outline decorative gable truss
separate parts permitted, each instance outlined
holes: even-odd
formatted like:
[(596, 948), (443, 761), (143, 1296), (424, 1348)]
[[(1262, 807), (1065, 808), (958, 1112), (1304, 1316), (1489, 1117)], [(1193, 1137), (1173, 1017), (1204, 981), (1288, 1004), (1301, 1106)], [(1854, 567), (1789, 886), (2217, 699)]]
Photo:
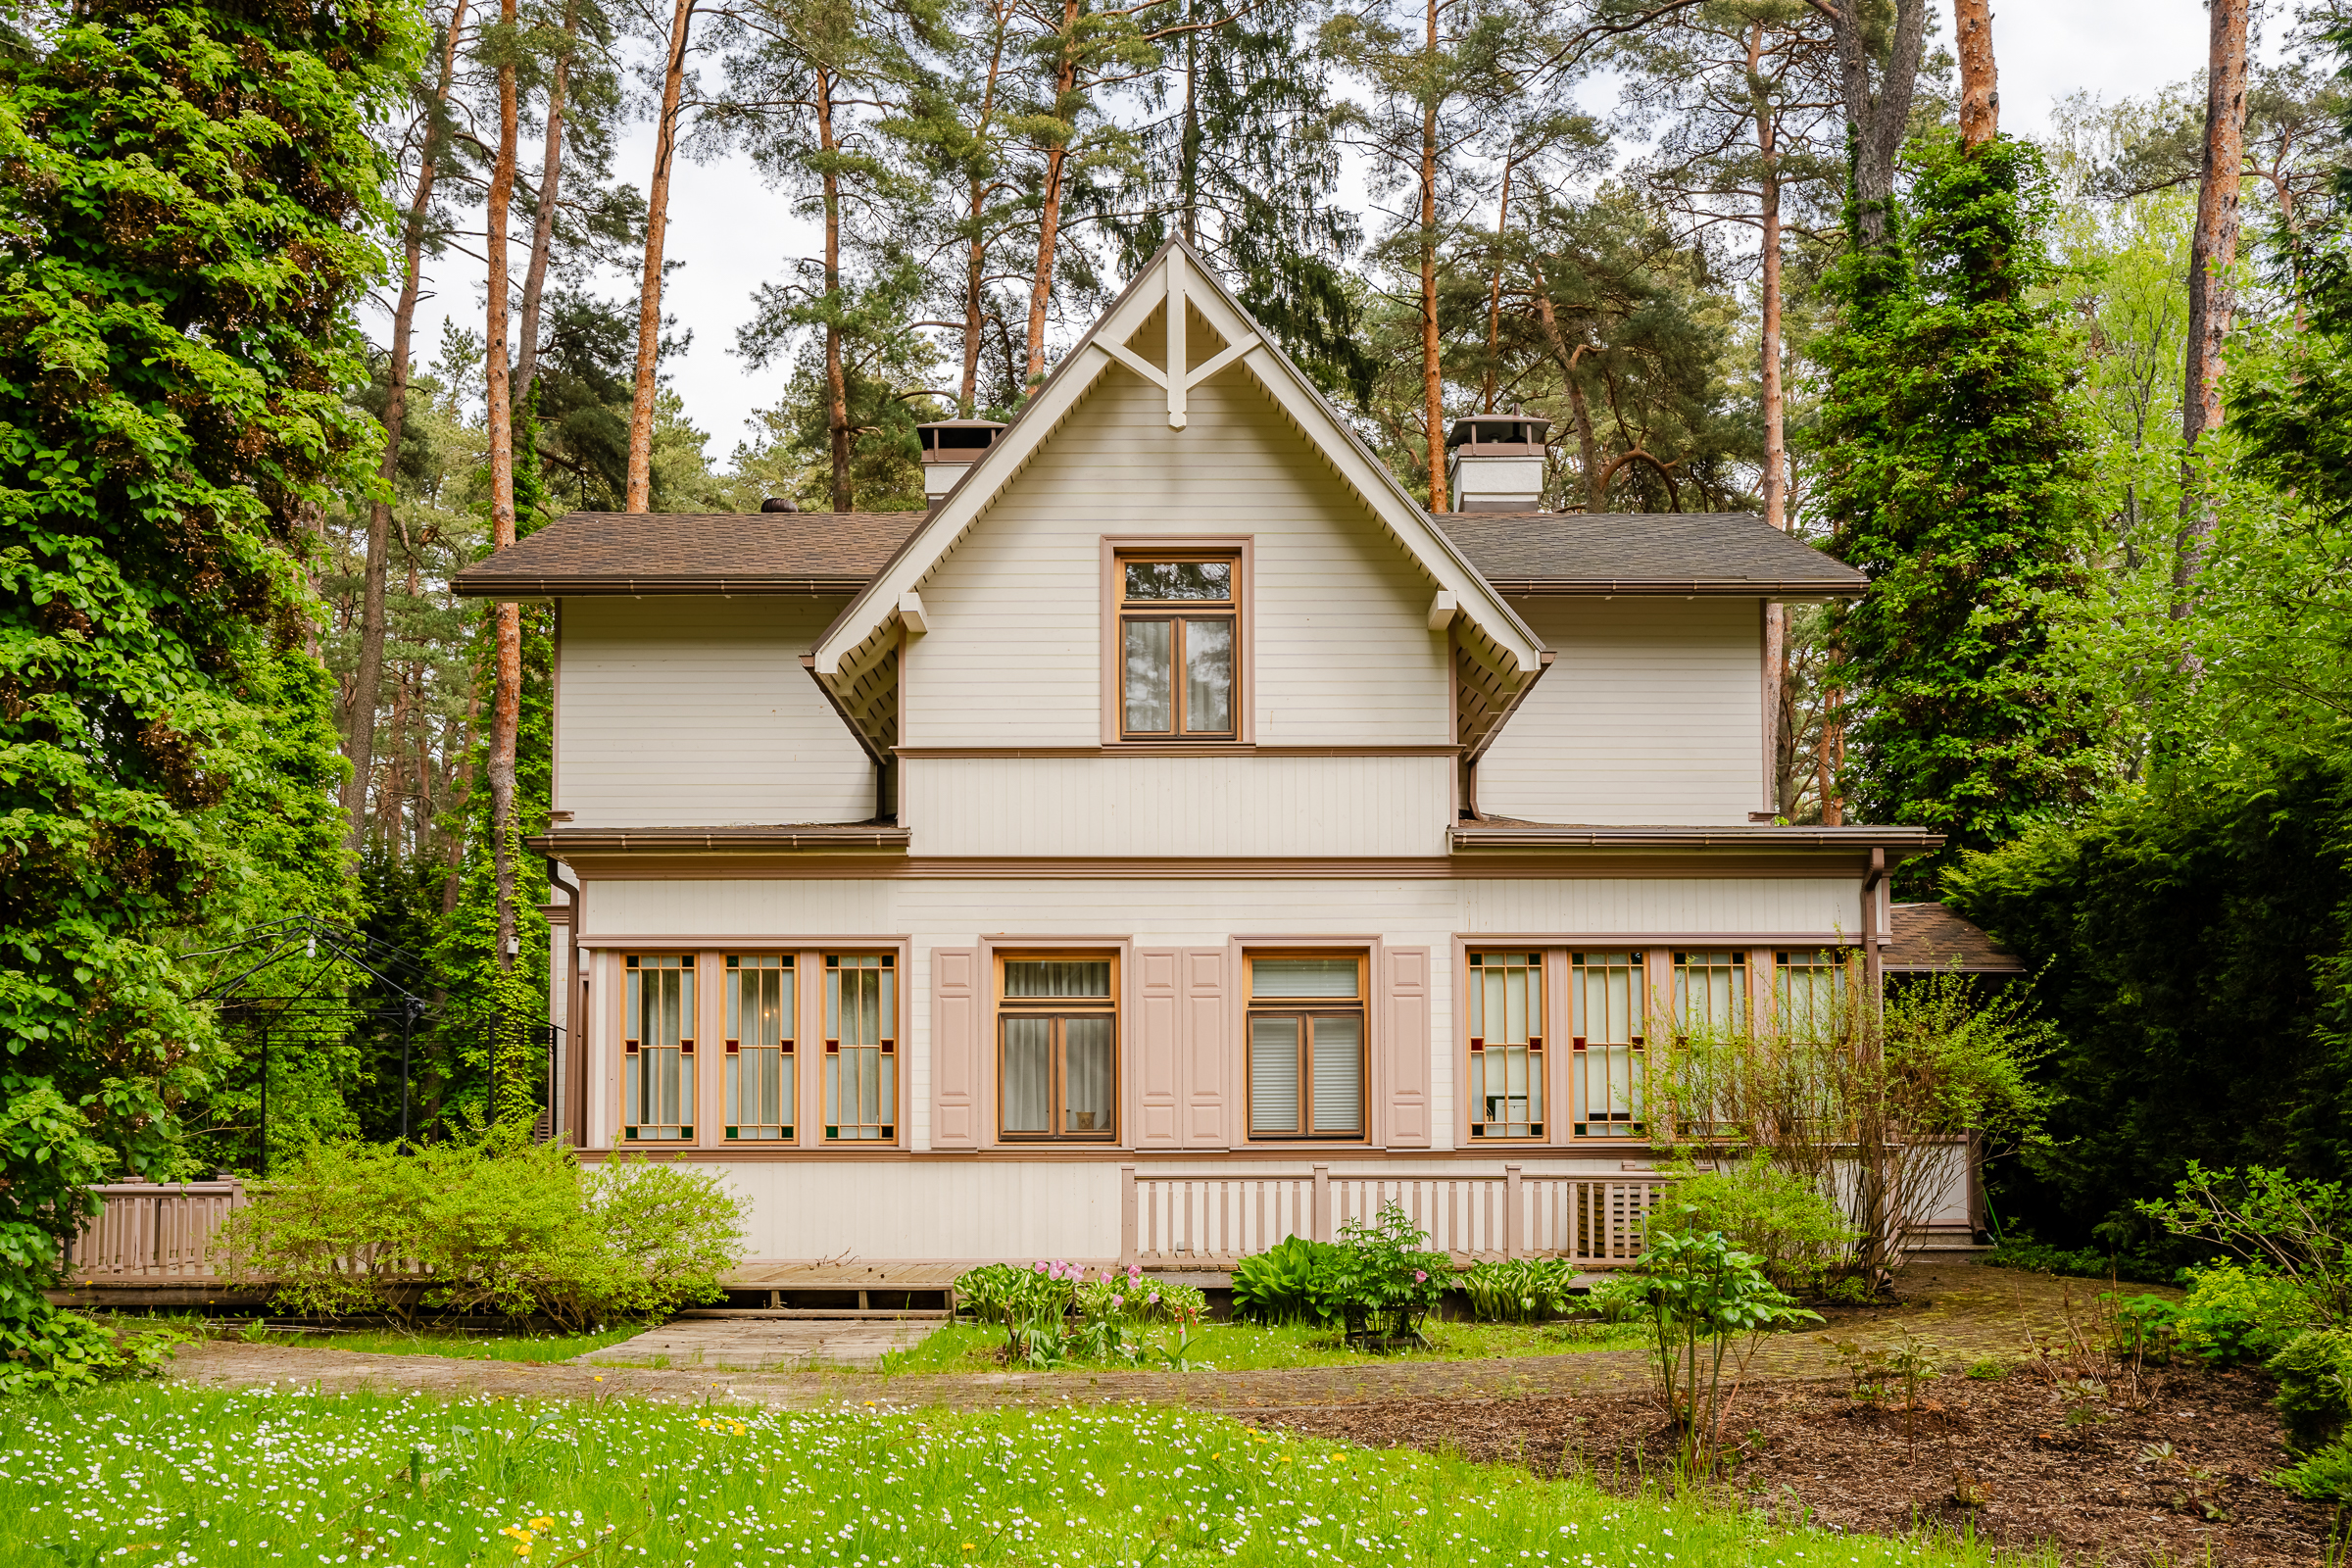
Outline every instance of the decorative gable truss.
[[(1485, 749), (1552, 656), (1323, 398), (1181, 240), (1172, 240), (1153, 257), (1081, 342), (1061, 362), (1013, 422), (818, 641), (805, 663), (869, 751), (884, 759), (898, 742), (898, 655), (905, 636), (922, 631), (919, 589), (1052, 437), (1101, 376), (1118, 369), (1163, 390), (1169, 428), (1185, 429), (1189, 390), (1237, 365), (1251, 374), (1328, 466), (1361, 498), (1376, 522), (1416, 562), (1434, 586), (1431, 629), (1449, 629), (1454, 653), (1458, 740), (1470, 757)], [(1217, 340), (1196, 364), (1191, 330), (1197, 319)]]

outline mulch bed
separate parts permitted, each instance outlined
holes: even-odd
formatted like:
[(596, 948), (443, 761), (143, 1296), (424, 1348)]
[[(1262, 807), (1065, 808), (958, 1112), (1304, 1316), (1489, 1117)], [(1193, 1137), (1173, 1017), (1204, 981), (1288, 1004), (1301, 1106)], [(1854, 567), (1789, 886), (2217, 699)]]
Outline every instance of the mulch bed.
[[(2231, 1568), (2310, 1568), (2326, 1559), (2330, 1510), (2298, 1499), (2263, 1479), (2288, 1462), (2268, 1381), (2252, 1372), (2158, 1367), (2142, 1372), (2137, 1401), (2058, 1387), (2058, 1379), (2026, 1368), (1989, 1382), (1945, 1377), (1925, 1386), (1917, 1412), (1902, 1410), (1899, 1387), (1885, 1407), (1857, 1399), (1845, 1380), (1771, 1383), (1742, 1390), (1726, 1425), (1727, 1449), (1737, 1448), (1728, 1483), (1744, 1504), (1780, 1521), (1888, 1535), (1973, 1532), (1979, 1542), (2028, 1550), (2048, 1543), (2067, 1563), (2210, 1563)], [(1653, 1396), (1596, 1396), (1470, 1402), (1400, 1401), (1269, 1412), (1256, 1418), (1303, 1433), (1381, 1446), (1412, 1446), (1520, 1464), (1546, 1476), (1582, 1469), (1613, 1491), (1673, 1474), (1675, 1438)]]

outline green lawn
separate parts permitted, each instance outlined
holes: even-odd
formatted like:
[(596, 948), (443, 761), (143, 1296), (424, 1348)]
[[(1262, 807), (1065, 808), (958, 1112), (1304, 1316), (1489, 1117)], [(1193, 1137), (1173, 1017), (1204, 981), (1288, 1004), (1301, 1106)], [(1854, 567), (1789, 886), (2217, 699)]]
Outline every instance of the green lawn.
[(591, 1334), (514, 1333), (423, 1327), (412, 1333), (389, 1327), (331, 1332), (275, 1331), (260, 1332), (229, 1330), (220, 1337), (255, 1343), (377, 1353), (410, 1354), (529, 1362), (561, 1362), (631, 1338), (642, 1331), (642, 1325), (627, 1324)]
[[(1189, 1364), (1222, 1371), (1295, 1368), (1402, 1361), (1530, 1356), (1635, 1348), (1644, 1343), (1636, 1329), (1581, 1321), (1535, 1325), (1431, 1321), (1427, 1329), (1433, 1348), (1378, 1357), (1347, 1348), (1336, 1330), (1319, 1327), (1209, 1323), (1196, 1329), (1184, 1353)], [(999, 1353), (1007, 1337), (1001, 1328), (957, 1322), (944, 1325), (906, 1350), (889, 1352), (879, 1370), (887, 1374), (976, 1372), (1004, 1370)], [(1165, 1352), (1175, 1346), (1174, 1330), (1159, 1327), (1143, 1335), (1146, 1345)], [(1066, 1371), (1101, 1371), (1105, 1362), (1070, 1363)], [(1164, 1359), (1152, 1358), (1142, 1365), (1165, 1365)]]
[(1147, 1406), (949, 1414), (853, 1406), (803, 1414), (619, 1401), (557, 1403), (138, 1385), (12, 1404), (0, 1450), (0, 1562), (244, 1568), (279, 1563), (612, 1565), (633, 1563), (721, 1568), (782, 1563), (847, 1568), (973, 1563), (1037, 1568), (1493, 1565), (1496, 1568), (1990, 1568), (1984, 1550), (1779, 1529), (1688, 1501), (1611, 1497), (1581, 1482), (1542, 1482), (1506, 1467), (1259, 1435), (1222, 1416)]

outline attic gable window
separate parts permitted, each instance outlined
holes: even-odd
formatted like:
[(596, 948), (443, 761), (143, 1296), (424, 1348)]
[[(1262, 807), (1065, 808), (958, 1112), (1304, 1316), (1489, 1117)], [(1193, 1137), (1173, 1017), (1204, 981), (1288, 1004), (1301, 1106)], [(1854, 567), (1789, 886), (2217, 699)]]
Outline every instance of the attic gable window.
[(1156, 556), (1119, 558), (1119, 734), (1129, 740), (1234, 740), (1238, 732), (1239, 613), (1236, 556)]

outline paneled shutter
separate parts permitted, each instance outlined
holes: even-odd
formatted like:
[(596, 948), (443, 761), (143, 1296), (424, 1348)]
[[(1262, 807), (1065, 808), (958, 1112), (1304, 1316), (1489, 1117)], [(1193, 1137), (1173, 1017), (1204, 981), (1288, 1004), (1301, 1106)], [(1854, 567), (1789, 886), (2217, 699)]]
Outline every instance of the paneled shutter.
[(1386, 1112), (1379, 1130), (1383, 1147), (1430, 1147), (1432, 1139), (1431, 1082), (1430, 952), (1427, 948), (1389, 948), (1384, 951), (1379, 992), (1381, 1039), (1386, 1084)]
[(1236, 1143), (1232, 1054), (1225, 1026), (1228, 1020), (1226, 975), (1230, 959), (1226, 948), (1187, 949), (1183, 956), (1183, 1050), (1184, 1122), (1181, 1141), (1187, 1148), (1227, 1148)]
[(1162, 1149), (1178, 1147), (1182, 1074), (1180, 971), (1182, 955), (1176, 950), (1140, 949), (1135, 951), (1136, 1001), (1130, 1061), (1136, 1091), (1137, 1124), (1133, 1136), (1133, 1147)]
[(929, 959), (933, 1005), (930, 1047), (933, 1110), (930, 1142), (935, 1149), (968, 1149), (980, 1147), (985, 1110), (982, 1083), (983, 1053), (988, 1047), (981, 956), (978, 950), (933, 949)]

